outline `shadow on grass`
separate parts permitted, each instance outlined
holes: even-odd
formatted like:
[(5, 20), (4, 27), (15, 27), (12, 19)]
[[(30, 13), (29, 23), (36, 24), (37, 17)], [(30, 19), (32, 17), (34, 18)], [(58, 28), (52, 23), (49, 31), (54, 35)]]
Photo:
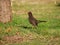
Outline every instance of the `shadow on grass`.
[(27, 29), (31, 32), (36, 32), (34, 33), (40, 34), (40, 30), (39, 30), (36, 28), (32, 27), (22, 26), (17, 26), (25, 29)]
[(17, 26), (25, 29), (32, 29), (32, 27), (22, 26)]

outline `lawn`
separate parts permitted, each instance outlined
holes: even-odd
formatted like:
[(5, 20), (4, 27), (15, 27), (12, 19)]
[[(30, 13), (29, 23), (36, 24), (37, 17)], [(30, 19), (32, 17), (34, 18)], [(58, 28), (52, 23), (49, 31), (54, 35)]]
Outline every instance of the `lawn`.
[[(13, 1), (12, 4), (12, 13), (13, 11), (12, 18), (12, 22), (6, 23), (7, 24), (0, 23), (0, 45), (60, 45), (60, 7), (58, 7), (53, 3), (52, 2), (47, 4), (43, 4), (31, 3), (28, 2), (24, 3), (16, 3), (20, 1)], [(38, 27), (34, 28), (30, 23), (29, 24), (27, 12), (30, 11), (32, 12), (34, 17), (38, 20), (44, 20), (48, 21), (44, 23), (40, 23), (39, 22)]]

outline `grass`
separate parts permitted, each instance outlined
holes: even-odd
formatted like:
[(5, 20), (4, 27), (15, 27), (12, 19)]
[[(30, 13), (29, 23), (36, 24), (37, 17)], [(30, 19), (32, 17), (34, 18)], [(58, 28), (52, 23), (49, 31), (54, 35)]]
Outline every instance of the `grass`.
[[(12, 22), (6, 23), (7, 24), (0, 23), (0, 44), (5, 45), (60, 45), (60, 7), (56, 7), (53, 3), (45, 4), (40, 5), (42, 4), (29, 4), (29, 3), (18, 5), (18, 4), (14, 2), (12, 6), (12, 11), (13, 13), (12, 17), (13, 16)], [(32, 11), (34, 17), (38, 20), (45, 20), (48, 22), (44, 23), (39, 23), (37, 29), (31, 27), (33, 26), (29, 23), (28, 18), (27, 12), (30, 11)], [(6, 37), (12, 36), (12, 37), (16, 35), (19, 35), (16, 37), (21, 36), (18, 38), (22, 37), (23, 41), (21, 42), (19, 42), (19, 40), (17, 38), (16, 41), (18, 40), (18, 42), (17, 42), (14, 43), (15, 40), (12, 41), (14, 42), (8, 42), (11, 40), (6, 39), (8, 40), (5, 40), (6, 36), (8, 36)]]

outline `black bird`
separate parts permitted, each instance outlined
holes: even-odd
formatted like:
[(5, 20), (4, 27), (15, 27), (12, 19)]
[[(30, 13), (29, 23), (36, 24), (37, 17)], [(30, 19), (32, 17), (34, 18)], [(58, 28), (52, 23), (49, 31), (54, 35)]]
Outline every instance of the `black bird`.
[(47, 21), (43, 21), (37, 20), (33, 17), (32, 12), (28, 12), (28, 17), (29, 15), (28, 19), (30, 23), (31, 24), (35, 27), (39, 25), (37, 24), (41, 22), (45, 22)]

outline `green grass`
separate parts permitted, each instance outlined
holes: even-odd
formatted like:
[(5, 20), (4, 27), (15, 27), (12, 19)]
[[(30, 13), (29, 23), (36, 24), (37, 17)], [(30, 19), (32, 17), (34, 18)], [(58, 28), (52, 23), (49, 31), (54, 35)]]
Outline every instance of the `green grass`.
[[(12, 10), (14, 11), (12, 16), (13, 16), (12, 22), (6, 23), (7, 24), (0, 23), (0, 41), (2, 44), (3, 45), (60, 45), (60, 7), (56, 7), (53, 3), (49, 4), (43, 4), (45, 5), (38, 4), (40, 5), (36, 4), (29, 4), (29, 3), (22, 5), (24, 4), (19, 5), (14, 2), (12, 6)], [(8, 36), (12, 36), (16, 35), (17, 31), (18, 32), (20, 33), (18, 35), (22, 37), (26, 36), (25, 37), (24, 39), (28, 38), (27, 39), (27, 40), (24, 41), (19, 43), (15, 42), (17, 43), (7, 43), (9, 42), (6, 43), (7, 42), (3, 40), (3, 37)], [(44, 23), (39, 23), (37, 28), (32, 28), (32, 25), (29, 23), (28, 18), (27, 12), (29, 11), (32, 11), (34, 17), (38, 20), (45, 20), (48, 22)], [(30, 36), (29, 34), (31, 34), (31, 39), (32, 37), (33, 39), (34, 40), (30, 40), (28, 36), (27, 38), (26, 35)], [(23, 28), (26, 27), (28, 28)], [(3, 41), (4, 43), (2, 43)]]

